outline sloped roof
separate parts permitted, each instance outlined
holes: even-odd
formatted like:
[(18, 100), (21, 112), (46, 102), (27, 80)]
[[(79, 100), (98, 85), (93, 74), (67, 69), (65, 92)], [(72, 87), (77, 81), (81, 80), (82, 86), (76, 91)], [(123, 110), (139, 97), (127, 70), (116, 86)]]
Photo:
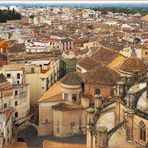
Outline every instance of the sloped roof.
[(96, 67), (101, 64), (101, 63), (91, 58), (88, 57), (84, 59), (78, 63), (78, 65), (86, 70), (90, 70), (95, 68)]
[(14, 71), (23, 70), (24, 69), (24, 65), (22, 64), (7, 64), (9, 65), (4, 65), (3, 68), (5, 71)]
[(76, 72), (72, 72), (70, 73), (64, 77), (61, 81), (61, 83), (68, 85), (80, 85), (82, 83), (82, 79)]
[(146, 71), (146, 66), (142, 60), (136, 57), (129, 57), (131, 58), (127, 58), (120, 67), (120, 70), (127, 72), (142, 71), (140, 72), (145, 71)]
[(50, 101), (54, 102), (57, 101), (61, 101), (62, 99), (61, 86), (61, 82), (59, 81), (57, 82), (47, 90), (48, 91), (44, 93), (42, 97), (41, 95), (41, 97), (38, 101), (39, 103), (42, 102), (46, 102)]
[(15, 44), (10, 47), (7, 48), (7, 51), (10, 53), (21, 52), (25, 52), (26, 50), (25, 44), (23, 43), (18, 43), (20, 44)]
[(101, 66), (99, 67), (98, 67), (95, 69), (91, 71), (86, 72), (83, 76), (84, 83), (88, 84), (92, 84), (107, 85), (114, 85), (117, 80), (118, 80), (119, 76), (120, 75), (116, 72), (105, 66)]
[(92, 54), (92, 58), (105, 64), (107, 64), (117, 57), (119, 55), (118, 52), (116, 52), (112, 50), (102, 47), (93, 55)]

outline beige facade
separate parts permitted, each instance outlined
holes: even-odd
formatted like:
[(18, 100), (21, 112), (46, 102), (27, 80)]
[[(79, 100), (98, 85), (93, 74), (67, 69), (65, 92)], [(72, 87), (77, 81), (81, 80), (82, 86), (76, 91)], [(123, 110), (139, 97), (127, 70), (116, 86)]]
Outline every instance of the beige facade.
[(0, 77), (3, 81), (2, 86), (7, 86), (4, 88), (2, 88), (0, 93), (2, 97), (0, 101), (0, 107), (3, 108), (13, 108), (14, 110), (14, 116), (15, 124), (19, 124), (18, 125), (25, 121), (26, 121), (26, 117), (30, 114), (30, 85), (28, 84), (26, 84), (25, 77), (25, 72), (24, 68), (22, 64), (10, 64), (2, 67), (2, 72), (4, 72), (0, 74)]
[(57, 104), (58, 103), (60, 102), (41, 102), (43, 103), (39, 103), (39, 128), (38, 133), (39, 137), (41, 134), (41, 136), (48, 135), (53, 135), (53, 111), (52, 106)]
[(69, 75), (65, 76), (62, 80), (55, 83), (39, 100), (39, 126), (38, 135), (42, 136), (43, 135), (52, 135), (60, 137), (70, 136), (75, 134), (84, 133), (85, 133), (84, 126), (85, 128), (86, 118), (86, 112), (84, 106), (83, 108), (83, 103), (81, 103), (81, 92), (82, 94), (81, 80), (78, 75), (74, 73), (70, 73)]
[(84, 130), (85, 125), (86, 115), (86, 111), (82, 109), (83, 110), (69, 110), (65, 111), (53, 110), (53, 135), (60, 137), (70, 136), (73, 135), (81, 133), (85, 133), (85, 128)]
[(70, 85), (72, 86), (64, 84), (61, 83), (61, 86), (62, 98), (64, 98), (64, 101), (66, 101), (79, 104), (80, 103), (81, 95), (82, 90), (81, 85), (74, 85), (76, 86)]
[(35, 104), (37, 104), (38, 99), (59, 79), (59, 62), (58, 60), (56, 61), (51, 65), (45, 66), (43, 64), (42, 68), (38, 65), (40, 65), (40, 62), (37, 63), (39, 64), (35, 66), (33, 65), (26, 66), (26, 81), (29, 85), (30, 83), (30, 93), (31, 99), (30, 101), (32, 105)]

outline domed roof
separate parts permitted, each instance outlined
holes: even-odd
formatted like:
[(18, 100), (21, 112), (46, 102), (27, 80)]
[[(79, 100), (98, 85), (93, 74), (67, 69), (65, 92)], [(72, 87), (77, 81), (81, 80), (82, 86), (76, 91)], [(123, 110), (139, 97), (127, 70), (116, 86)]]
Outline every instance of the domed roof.
[(148, 98), (145, 96), (147, 96), (147, 92), (145, 91), (141, 96), (139, 99), (139, 100), (137, 104), (137, 109), (138, 109), (142, 111), (148, 113)]
[(114, 85), (117, 80), (118, 80), (119, 76), (120, 75), (116, 72), (105, 66), (101, 66), (91, 71), (85, 73), (83, 77), (85, 83), (92, 84), (107, 85)]
[(82, 83), (82, 79), (76, 72), (72, 72), (70, 73), (64, 77), (61, 81), (61, 83), (68, 85), (80, 85)]
[(142, 60), (136, 57), (129, 57), (131, 58), (127, 58), (120, 67), (120, 70), (127, 72), (142, 71), (146, 71), (146, 66)]

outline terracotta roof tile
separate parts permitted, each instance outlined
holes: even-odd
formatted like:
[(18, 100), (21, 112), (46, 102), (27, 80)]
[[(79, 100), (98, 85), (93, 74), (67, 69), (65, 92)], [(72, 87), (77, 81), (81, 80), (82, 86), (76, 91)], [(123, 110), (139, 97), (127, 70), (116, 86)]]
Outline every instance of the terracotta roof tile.
[(57, 101), (61, 101), (62, 100), (61, 89), (61, 82), (59, 81), (57, 82), (47, 90), (48, 91), (44, 93), (42, 97), (38, 100), (39, 104), (40, 102), (44, 102), (53, 101), (51, 102)]
[(119, 77), (118, 73), (105, 66), (100, 66), (93, 70), (85, 73), (82, 77), (83, 77), (84, 83), (92, 84), (107, 85), (114, 85), (116, 81), (117, 81)]
[(72, 72), (70, 73), (63, 78), (62, 77), (61, 83), (68, 85), (80, 85), (82, 83), (82, 79), (76, 72)]
[(21, 44), (15, 44), (10, 47), (7, 48), (7, 51), (10, 53), (21, 52), (25, 52), (26, 50), (25, 44), (23, 43), (19, 43)]
[(142, 71), (146, 71), (146, 66), (142, 60), (136, 57), (129, 57), (131, 58), (127, 58), (120, 67), (120, 70), (127, 72)]
[(91, 70), (100, 65), (101, 63), (91, 58), (88, 57), (84, 59), (78, 63), (78, 65), (86, 70)]
[(105, 64), (108, 64), (110, 62), (119, 55), (118, 52), (113, 51), (103, 47), (101, 47), (92, 57), (92, 58)]

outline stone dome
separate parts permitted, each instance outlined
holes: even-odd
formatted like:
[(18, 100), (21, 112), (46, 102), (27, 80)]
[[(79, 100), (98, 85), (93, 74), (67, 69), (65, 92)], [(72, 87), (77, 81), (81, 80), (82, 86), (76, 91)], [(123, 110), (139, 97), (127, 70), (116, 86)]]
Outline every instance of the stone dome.
[(82, 81), (82, 79), (76, 72), (72, 72), (70, 73), (64, 77), (61, 81), (62, 84), (71, 85), (81, 85)]
[(145, 91), (141, 96), (139, 99), (139, 100), (137, 104), (137, 109), (139, 109), (141, 111), (148, 113), (148, 103), (147, 92)]
[(134, 73), (132, 72), (136, 71), (142, 71), (140, 72), (146, 71), (146, 66), (142, 60), (136, 57), (129, 57), (131, 58), (127, 58), (120, 67), (119, 71), (120, 70), (126, 72)]

